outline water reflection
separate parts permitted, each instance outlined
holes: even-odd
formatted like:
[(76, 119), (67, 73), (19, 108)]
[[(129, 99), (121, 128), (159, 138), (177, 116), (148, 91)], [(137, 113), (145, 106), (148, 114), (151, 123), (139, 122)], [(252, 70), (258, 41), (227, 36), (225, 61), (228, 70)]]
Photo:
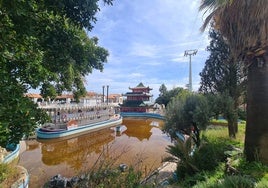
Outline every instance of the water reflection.
[(65, 163), (75, 170), (78, 170), (82, 168), (83, 164), (87, 159), (91, 153), (99, 154), (103, 151), (103, 146), (107, 145), (114, 140), (115, 136), (114, 135), (114, 131), (108, 128), (109, 129), (104, 129), (99, 131), (79, 136), (78, 137), (65, 140), (57, 141), (56, 139), (47, 141), (41, 140), (40, 141), (42, 144), (41, 148), (42, 158), (42, 162), (47, 165), (51, 166), (52, 165), (64, 164)]
[[(163, 126), (164, 121), (149, 118), (145, 119), (134, 119), (128, 118), (123, 120), (121, 127), (121, 131), (117, 132), (115, 127), (104, 129), (67, 139), (62, 139), (30, 141), (26, 143), (26, 150), (21, 153), (19, 164), (27, 168), (31, 176), (30, 183), (31, 187), (39, 187), (52, 176), (58, 174), (68, 177), (75, 175), (80, 172), (90, 169), (98, 159), (99, 155), (104, 155), (108, 158), (114, 156), (117, 160), (117, 164), (124, 163), (132, 165), (138, 161), (142, 161), (141, 168), (146, 172), (161, 165), (161, 159), (166, 155), (165, 151), (166, 146), (170, 144), (170, 140), (167, 136), (163, 134), (160, 128)], [(121, 153), (124, 154), (117, 157)]]
[(129, 137), (134, 137), (140, 140), (141, 141), (145, 139), (148, 141), (152, 134), (151, 129), (154, 127), (150, 126), (150, 124), (151, 121), (147, 119), (147, 121), (145, 118), (145, 121), (141, 120), (137, 123), (137, 119), (136, 121), (130, 120), (132, 119), (128, 119), (123, 122), (124, 123), (126, 123), (127, 127), (127, 129), (122, 133), (125, 134)]

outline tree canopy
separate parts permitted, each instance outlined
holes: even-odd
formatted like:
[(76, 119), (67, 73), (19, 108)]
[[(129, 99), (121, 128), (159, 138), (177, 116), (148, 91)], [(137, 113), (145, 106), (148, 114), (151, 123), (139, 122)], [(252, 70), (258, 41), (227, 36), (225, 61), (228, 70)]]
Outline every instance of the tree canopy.
[(163, 105), (167, 106), (167, 104), (171, 101), (173, 97), (177, 96), (183, 89), (184, 88), (177, 87), (179, 88), (174, 88), (170, 90), (167, 90), (166, 86), (163, 84), (162, 84), (159, 89), (160, 93), (158, 98), (154, 101), (159, 104), (165, 104)]
[(230, 53), (230, 49), (220, 32), (212, 28), (209, 33), (210, 39), (211, 39), (210, 44), (207, 49), (210, 53), (209, 58), (206, 60), (204, 68), (200, 74), (201, 80), (201, 85), (199, 89), (202, 93), (215, 95), (213, 100), (212, 96), (208, 96), (210, 99), (217, 103), (217, 105), (211, 104), (212, 107), (215, 106), (214, 110), (216, 115), (222, 114), (228, 121), (228, 128), (230, 137), (235, 137), (237, 130), (238, 106), (241, 102), (240, 103), (239, 99), (244, 91), (245, 92), (244, 84), (245, 80), (242, 68), (242, 64), (233, 62), (232, 54)]
[(267, 64), (268, 56), (268, 31), (267, 33), (268, 23), (264, 20), (268, 20), (268, 7), (267, 0), (250, 1), (244, 0), (226, 0), (222, 1), (212, 0), (201, 0), (200, 10), (204, 10), (208, 13), (204, 23), (204, 29), (210, 21), (214, 22), (214, 28), (218, 29), (223, 36), (227, 41), (232, 54), (235, 59), (243, 62), (247, 68), (247, 120), (245, 142), (245, 154), (248, 161), (260, 160), (268, 165), (268, 152), (266, 144), (268, 139), (268, 127), (266, 126), (268, 122), (266, 115), (268, 111), (268, 86), (267, 82), (268, 78), (268, 68)]
[[(14, 0), (1, 0), (0, 5), (0, 74), (2, 78), (0, 82), (1, 90), (1, 109), (0, 132), (4, 132), (12, 134), (24, 133), (33, 130), (29, 127), (35, 126), (38, 121), (42, 119), (40, 114), (27, 112), (37, 108), (31, 101), (25, 102), (24, 94), (31, 88), (35, 89), (40, 87), (43, 97), (53, 97), (65, 91), (73, 92), (77, 99), (81, 96), (85, 94), (84, 77), (95, 69), (102, 71), (109, 55), (107, 50), (99, 46), (97, 37), (89, 38), (86, 31), (93, 29), (92, 23), (96, 22), (96, 13), (100, 10), (98, 0), (66, 1), (42, 1), (30, 0), (26, 1)], [(103, 0), (104, 3), (111, 5), (113, 0)], [(18, 106), (22, 109), (26, 109), (27, 113), (17, 111)], [(20, 137), (5, 142), (18, 142)], [(10, 94), (16, 91), (16, 96)], [(18, 101), (8, 103), (13, 100)], [(8, 109), (5, 105), (9, 105)]]
[(167, 107), (165, 116), (166, 118), (165, 126), (163, 130), (168, 133), (172, 138), (176, 137), (175, 135), (176, 131), (178, 131), (189, 128), (193, 125), (193, 123), (197, 125), (201, 129), (205, 130), (208, 124), (210, 116), (210, 111), (207, 100), (206, 99), (203, 95), (199, 94), (195, 94), (190, 92), (186, 90), (183, 90), (175, 97), (170, 101)]

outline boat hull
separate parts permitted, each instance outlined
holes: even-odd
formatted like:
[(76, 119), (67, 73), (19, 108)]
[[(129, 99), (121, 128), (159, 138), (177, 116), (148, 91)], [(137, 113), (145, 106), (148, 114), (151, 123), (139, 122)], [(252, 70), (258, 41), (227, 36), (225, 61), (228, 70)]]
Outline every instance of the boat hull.
[(154, 118), (158, 119), (165, 120), (165, 117), (159, 114), (155, 113), (139, 112), (122, 112), (119, 114), (123, 117), (141, 117), (150, 118)]
[(52, 139), (66, 137), (74, 135), (83, 133), (88, 131), (95, 130), (110, 126), (117, 125), (122, 123), (122, 117), (121, 117), (117, 119), (108, 120), (90, 124), (86, 125), (80, 126), (79, 127), (67, 130), (53, 131), (45, 131), (41, 129), (43, 128), (38, 128), (36, 131), (37, 138), (42, 139)]

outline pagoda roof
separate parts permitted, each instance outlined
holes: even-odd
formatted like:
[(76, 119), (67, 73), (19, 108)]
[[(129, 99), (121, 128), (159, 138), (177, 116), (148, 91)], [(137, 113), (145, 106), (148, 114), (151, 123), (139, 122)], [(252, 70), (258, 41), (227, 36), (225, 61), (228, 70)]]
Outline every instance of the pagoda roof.
[(130, 107), (141, 107), (146, 106), (146, 103), (145, 105), (143, 101), (134, 100), (132, 101), (125, 101), (125, 103), (121, 106)]
[(147, 88), (151, 90), (152, 90), (152, 88), (146, 87), (144, 85), (141, 81), (137, 86), (133, 88), (129, 87), (129, 89), (134, 89)]
[(141, 81), (136, 87), (139, 88), (137, 87), (142, 88), (140, 87), (144, 88), (145, 87)]
[(149, 97), (153, 95), (148, 94), (150, 93), (140, 92), (126, 92), (128, 93), (124, 94), (124, 96), (149, 96)]

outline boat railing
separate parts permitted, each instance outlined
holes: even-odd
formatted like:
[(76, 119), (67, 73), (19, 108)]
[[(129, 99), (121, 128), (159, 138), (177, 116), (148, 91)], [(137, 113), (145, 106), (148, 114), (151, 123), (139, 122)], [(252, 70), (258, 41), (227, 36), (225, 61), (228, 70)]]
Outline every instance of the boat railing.
[(101, 117), (107, 116), (107, 117), (111, 116), (115, 114), (115, 110), (111, 107), (108, 105), (103, 105), (101, 106), (88, 106), (78, 107), (72, 106), (64, 108), (44, 108), (44, 109), (50, 117), (53, 123), (57, 124), (58, 123), (65, 123), (71, 120), (79, 120), (86, 119), (91, 120), (98, 119)]
[(63, 103), (65, 104), (57, 103), (49, 103), (45, 104), (39, 105), (39, 108), (45, 109), (50, 108), (75, 108), (75, 107), (79, 108), (94, 107), (103, 107), (107, 106), (114, 107), (114, 105), (105, 103), (97, 104), (93, 105), (85, 103)]

